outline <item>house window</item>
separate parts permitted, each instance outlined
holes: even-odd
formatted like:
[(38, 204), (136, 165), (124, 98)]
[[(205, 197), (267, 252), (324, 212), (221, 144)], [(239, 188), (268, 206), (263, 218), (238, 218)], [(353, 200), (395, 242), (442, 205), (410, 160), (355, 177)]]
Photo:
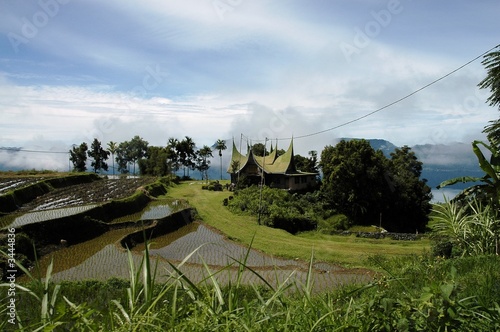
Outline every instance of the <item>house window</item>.
[(299, 177), (295, 177), (295, 184), (299, 184), (300, 182), (300, 178)]

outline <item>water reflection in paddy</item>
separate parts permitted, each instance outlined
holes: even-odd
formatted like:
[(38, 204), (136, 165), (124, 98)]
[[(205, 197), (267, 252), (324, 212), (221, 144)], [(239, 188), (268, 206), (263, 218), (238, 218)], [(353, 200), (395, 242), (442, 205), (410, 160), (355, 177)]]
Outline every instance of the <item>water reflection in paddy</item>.
[(143, 213), (140, 218), (140, 220), (144, 220), (161, 219), (166, 217), (172, 213), (172, 209), (169, 204), (164, 204), (158, 205), (150, 204), (150, 205)]
[[(187, 262), (197, 264), (205, 264), (216, 266), (225, 266), (229, 264), (234, 263), (234, 259), (242, 261), (248, 252), (248, 248), (229, 241), (220, 234), (203, 225), (197, 223), (193, 223), (182, 228), (175, 232), (153, 239), (151, 247), (150, 254), (158, 256), (168, 260), (181, 261), (186, 258), (189, 254), (196, 250), (196, 254), (191, 256)], [(278, 259), (251, 249), (247, 259), (247, 265), (252, 267), (275, 266), (296, 266), (297, 262), (293, 260)], [(144, 250), (144, 245), (135, 248), (134, 250)]]
[[(158, 281), (167, 281), (171, 275), (175, 276), (176, 272), (168, 265), (167, 260), (176, 266), (194, 251), (198, 250), (180, 269), (187, 278), (196, 283), (206, 279), (208, 270), (200, 264), (204, 263), (210, 266), (211, 272), (234, 262), (231, 257), (241, 261), (248, 253), (247, 266), (258, 272), (258, 276), (248, 270), (244, 270), (241, 281), (244, 284), (263, 284), (261, 277), (274, 285), (286, 281), (292, 275), (294, 280), (304, 284), (308, 277), (308, 263), (299, 261), (276, 258), (262, 253), (256, 250), (251, 250), (227, 239), (222, 235), (201, 224), (191, 223), (172, 233), (151, 239), (150, 254), (158, 259)], [(85, 243), (74, 245), (54, 253), (54, 273), (52, 277), (53, 281), (94, 279), (101, 280), (106, 280), (112, 277), (128, 278), (129, 274), (127, 251), (120, 247), (118, 240), (119, 235), (124, 236), (127, 231), (135, 231), (131, 229), (121, 229), (109, 232), (100, 237)], [(356, 282), (366, 282), (372, 278), (363, 271), (344, 269), (335, 265), (319, 262), (314, 264), (312, 279), (316, 290), (325, 290), (340, 284)], [(223, 284), (235, 281), (238, 274), (237, 265), (225, 273), (217, 274), (217, 280)], [(134, 247), (132, 258), (137, 268), (139, 267), (144, 249), (144, 245)], [(59, 265), (58, 261), (66, 261), (63, 267)], [(89, 250), (90, 245), (94, 250)]]

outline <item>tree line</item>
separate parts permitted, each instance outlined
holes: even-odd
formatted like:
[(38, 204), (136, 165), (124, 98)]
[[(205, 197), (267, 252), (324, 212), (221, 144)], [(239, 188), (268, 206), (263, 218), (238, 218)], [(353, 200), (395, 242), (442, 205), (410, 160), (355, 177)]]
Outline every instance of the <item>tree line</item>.
[[(111, 140), (104, 149), (101, 142), (95, 138), (89, 148), (87, 143), (83, 142), (79, 145), (74, 145), (70, 152), (70, 160), (73, 165), (73, 171), (80, 172), (87, 172), (87, 162), (90, 157), (92, 170), (96, 173), (107, 172), (110, 165), (113, 176), (117, 170), (120, 174), (136, 174), (136, 167), (138, 167), (140, 175), (163, 176), (170, 174), (176, 174), (181, 171), (183, 177), (190, 177), (190, 171), (198, 171), (202, 180), (208, 180), (208, 172), (211, 162), (210, 158), (214, 158), (213, 152), (217, 151), (220, 159), (220, 180), (223, 176), (222, 153), (227, 147), (225, 140), (218, 139), (212, 147), (205, 145), (199, 149), (191, 137), (187, 136), (180, 140), (172, 137), (168, 139), (166, 146), (150, 146), (148, 142), (136, 135), (131, 140), (118, 143)], [(294, 161), (298, 169), (307, 172), (318, 172), (317, 151), (309, 151), (310, 159), (297, 154), (294, 157)], [(251, 147), (255, 155), (270, 154), (260, 142)], [(278, 150), (278, 155), (283, 154), (285, 150)], [(111, 165), (107, 164), (110, 158)]]
[[(95, 137), (89, 148), (86, 141), (72, 147), (69, 158), (73, 165), (73, 171), (80, 172), (87, 172), (87, 159), (91, 158), (91, 165), (93, 172), (98, 173), (109, 170), (108, 160), (111, 156), (112, 170), (113, 176), (116, 170), (122, 174), (136, 174), (137, 166), (141, 175), (163, 176), (183, 170), (183, 177), (190, 177), (190, 171), (199, 170), (202, 179), (208, 179), (208, 171), (211, 162), (208, 158), (213, 158), (213, 151), (218, 150), (222, 160), (222, 151), (227, 148), (224, 140), (219, 139), (213, 148), (206, 145), (197, 149), (195, 143), (190, 136), (186, 136), (180, 140), (176, 138), (169, 138), (165, 147), (151, 146), (146, 140), (136, 135), (131, 140), (118, 143), (113, 141), (107, 142), (107, 150), (103, 147), (101, 142)], [(221, 168), (221, 180), (222, 178), (222, 166)]]

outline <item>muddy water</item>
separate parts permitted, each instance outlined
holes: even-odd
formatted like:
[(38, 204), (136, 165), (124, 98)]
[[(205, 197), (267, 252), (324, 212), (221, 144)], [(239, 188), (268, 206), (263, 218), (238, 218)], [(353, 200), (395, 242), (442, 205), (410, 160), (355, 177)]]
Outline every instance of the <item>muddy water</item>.
[(251, 267), (288, 266), (295, 267), (299, 265), (296, 261), (280, 259), (273, 257), (237, 244), (226, 239), (220, 234), (201, 224), (194, 223), (183, 229), (170, 235), (153, 240), (154, 244), (150, 250), (150, 254), (172, 261), (181, 261), (191, 253), (197, 252), (186, 261), (193, 264), (201, 264), (205, 263), (212, 266), (226, 266), (237, 261), (243, 262), (246, 256), (246, 265)]
[[(301, 285), (306, 283), (308, 272), (308, 262), (283, 259), (267, 255), (256, 250), (250, 249), (228, 240), (222, 235), (201, 224), (193, 223), (171, 233), (151, 240), (150, 252), (152, 259), (158, 262), (158, 270), (157, 281), (164, 281), (178, 277), (177, 273), (169, 264), (176, 266), (194, 283), (205, 282), (210, 274), (217, 272), (216, 278), (222, 285), (230, 281), (235, 282), (238, 275), (238, 264), (235, 260), (243, 261), (247, 254), (246, 266), (250, 268), (245, 270), (241, 275), (241, 279), (244, 284), (264, 284), (262, 278), (274, 286), (289, 283)], [(116, 240), (116, 235), (110, 232), (109, 236), (105, 234), (99, 240), (102, 249), (94, 253), (83, 261), (79, 260), (76, 265), (57, 272), (53, 275), (53, 280), (75, 280), (92, 279), (103, 280), (113, 277), (128, 278), (129, 274), (127, 253)], [(319, 262), (314, 264), (312, 272), (312, 279), (316, 290), (327, 290), (342, 284), (355, 282), (362, 283), (371, 280), (371, 275), (363, 270), (345, 269), (332, 264)], [(134, 263), (138, 267), (142, 258), (144, 246), (137, 246), (132, 250)], [(71, 253), (78, 257), (78, 246), (87, 251), (89, 247), (81, 244), (70, 247)], [(186, 262), (180, 263), (193, 252), (194, 252)], [(104, 242), (106, 238), (114, 239), (108, 243)], [(70, 253), (66, 247), (66, 253)]]

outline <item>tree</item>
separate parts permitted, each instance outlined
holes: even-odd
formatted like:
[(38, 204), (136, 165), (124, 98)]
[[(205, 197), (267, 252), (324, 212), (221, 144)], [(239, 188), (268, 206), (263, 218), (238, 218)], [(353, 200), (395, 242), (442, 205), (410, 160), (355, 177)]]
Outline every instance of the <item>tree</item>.
[[(496, 50), (485, 55), (482, 63), (487, 71), (487, 76), (477, 85), (482, 89), (489, 89), (491, 93), (487, 100), (490, 106), (498, 106), (500, 109), (500, 45), (497, 45)], [(491, 123), (487, 126), (486, 126), (483, 132), (487, 134), (488, 141), (498, 147), (500, 146), (500, 119), (489, 122)]]
[(170, 137), (168, 141), (166, 148), (167, 152), (167, 161), (168, 165), (172, 172), (173, 173), (177, 172), (178, 171), (180, 167), (179, 156), (177, 149), (179, 145), (179, 141), (175, 138)]
[(382, 220), (384, 227), (399, 232), (407, 232), (424, 231), (428, 221), (428, 216), (432, 208), (430, 201), (432, 199), (431, 188), (426, 184), (427, 180), (420, 178), (422, 170), (422, 163), (417, 158), (414, 152), (408, 146), (404, 146), (395, 150), (391, 155), (385, 177), (389, 185), (388, 209), (384, 213)]
[(223, 179), (222, 172), (222, 151), (226, 149), (227, 149), (227, 147), (225, 141), (226, 140), (218, 139), (216, 143), (216, 148), (219, 152), (220, 162), (220, 177), (221, 181)]
[(75, 146), (69, 151), (70, 153), (70, 160), (73, 164), (73, 171), (80, 172), (84, 172), (86, 171), (86, 167), (87, 153), (88, 148), (87, 144), (84, 142), (79, 146)]
[(297, 169), (303, 172), (319, 173), (318, 172), (318, 171), (317, 151), (309, 151), (309, 158), (307, 158), (298, 154), (294, 154), (294, 163)]
[(337, 211), (346, 215), (352, 223), (366, 225), (379, 224), (380, 215), (386, 208), (384, 199), (390, 189), (384, 176), (387, 162), (381, 151), (375, 151), (366, 140), (357, 140), (347, 141), (343, 140), (335, 146), (327, 146), (322, 152), (320, 165), (323, 172), (323, 191), (329, 202)]
[(139, 164), (140, 173), (144, 175), (161, 176), (165, 176), (169, 174), (169, 170), (167, 162), (168, 157), (167, 154), (167, 149), (164, 147), (149, 146), (146, 153), (145, 158), (139, 160), (138, 164)]
[(487, 101), (492, 106), (500, 106), (500, 45), (496, 45), (496, 50), (489, 53), (484, 56), (482, 63), (487, 71), (487, 76), (477, 85), (482, 89), (490, 89), (491, 94)]
[(111, 155), (112, 163), (113, 175), (115, 175), (115, 166), (114, 162), (115, 162), (114, 156), (118, 148), (118, 146), (116, 142), (110, 141), (108, 144), (108, 151), (109, 151)]
[(91, 148), (87, 153), (90, 158), (94, 158), (90, 165), (94, 168), (94, 173), (98, 173), (102, 169), (106, 171), (108, 170), (108, 166), (106, 162), (106, 161), (109, 157), (110, 152), (107, 151), (102, 148), (101, 144), (102, 143), (96, 139), (98, 138), (94, 138), (94, 140), (91, 145)]
[[(482, 178), (465, 176), (452, 179), (443, 182), (437, 187), (439, 188), (451, 185), (460, 182), (482, 182), (464, 190), (455, 198), (455, 200), (468, 201), (472, 199), (476, 199), (486, 204), (493, 204), (495, 208), (500, 208), (500, 119), (493, 121), (484, 128), (483, 132), (487, 134), (488, 143), (476, 140), (472, 142), (472, 148), (479, 162), (479, 166), (486, 173)], [(487, 100), (491, 106), (498, 106), (500, 109), (500, 45), (497, 45), (496, 50), (485, 55), (482, 63), (485, 67), (487, 71), (487, 76), (477, 85), (482, 89), (489, 89), (491, 93)], [(481, 150), (480, 146), (486, 148), (491, 155), (489, 161)]]
[(121, 174), (125, 174), (129, 173), (128, 162), (129, 164), (129, 142), (125, 141), (126, 142), (121, 142), (118, 146), (116, 152), (116, 161), (118, 165), (118, 170)]
[[(189, 169), (194, 169), (196, 156), (195, 149), (195, 144), (191, 138), (187, 136), (181, 141), (177, 141), (176, 149), (178, 156), (180, 164), (183, 165), (184, 177), (189, 176)], [(187, 170), (187, 176), (186, 173), (186, 168)]]
[(135, 174), (135, 166), (138, 161), (139, 160), (143, 158), (146, 154), (148, 146), (149, 143), (140, 137), (136, 135), (131, 140), (128, 144), (127, 155), (127, 161), (133, 164), (134, 169), (133, 171), (134, 176)]
[(208, 146), (204, 145), (203, 148), (197, 151), (197, 159), (196, 168), (200, 171), (202, 180), (205, 179), (208, 181), (208, 170), (210, 166), (210, 161), (207, 159), (213, 157), (211, 148)]
[(252, 146), (252, 153), (256, 156), (260, 156), (269, 155), (269, 150), (268, 152), (264, 144), (260, 143), (257, 143)]
[(432, 197), (430, 188), (426, 183), (426, 179), (420, 179), (422, 168), (422, 164), (408, 146), (393, 151), (390, 160), (386, 158), (381, 151), (375, 151), (366, 140), (347, 141), (342, 141), (334, 147), (328, 146), (322, 152), (320, 165), (323, 171), (323, 193), (337, 211), (346, 215), (352, 223), (366, 225), (380, 225), (389, 231), (404, 232), (424, 231), (428, 221), (428, 215), (431, 209), (430, 201)]

